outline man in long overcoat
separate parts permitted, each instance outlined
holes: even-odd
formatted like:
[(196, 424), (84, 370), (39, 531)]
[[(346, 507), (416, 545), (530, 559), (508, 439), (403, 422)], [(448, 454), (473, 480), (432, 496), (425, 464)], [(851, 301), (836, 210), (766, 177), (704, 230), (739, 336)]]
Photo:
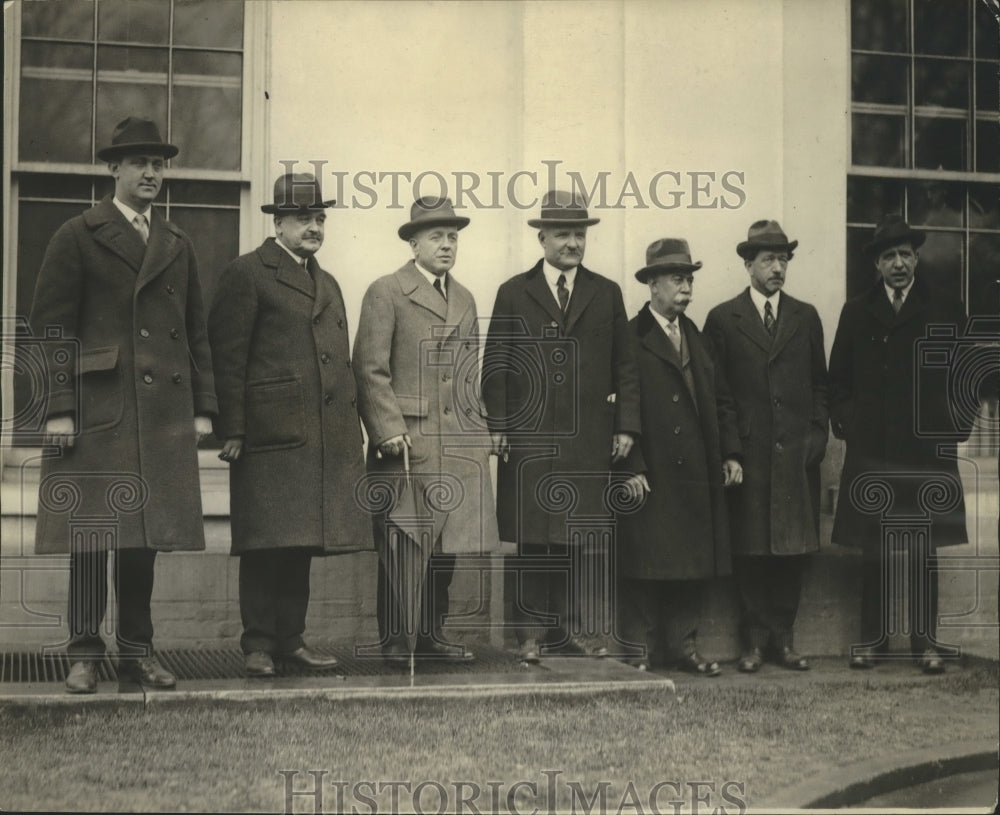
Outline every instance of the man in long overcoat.
[(769, 646), (778, 665), (795, 670), (808, 670), (808, 661), (793, 650), (793, 629), (800, 597), (805, 555), (818, 550), (820, 463), (825, 453), (828, 431), (826, 359), (821, 321), (814, 307), (790, 296), (783, 290), (788, 265), (799, 242), (789, 240), (776, 220), (752, 223), (747, 238), (736, 247), (750, 277), (750, 286), (736, 297), (710, 310), (703, 329), (714, 349), (715, 360), (726, 379), (736, 405), (743, 456), (744, 483), (728, 491), (734, 570), (740, 601), (743, 654), (737, 667), (744, 672), (757, 672)]
[[(576, 196), (552, 190), (543, 197), (540, 218), (527, 221), (537, 232), (544, 256), (531, 269), (506, 281), (497, 292), (484, 357), (483, 394), (496, 447), (501, 454), (498, 466), (498, 520), (501, 539), (518, 543), (518, 558), (513, 562), (520, 578), (520, 597), (514, 597), (513, 618), (523, 662), (538, 662), (541, 644), (564, 653), (579, 654), (588, 650), (577, 637), (585, 604), (594, 600), (572, 567), (577, 555), (568, 549), (585, 545), (568, 532), (575, 517), (613, 518), (607, 497), (610, 466), (626, 456), (639, 432), (638, 381), (620, 286), (583, 266), (588, 227), (599, 222)], [(559, 571), (536, 566), (539, 557), (563, 558), (568, 567)], [(544, 625), (538, 614), (555, 615), (556, 626)], [(570, 601), (570, 586), (577, 586), (575, 603)]]
[(243, 632), (241, 640), (248, 676), (274, 676), (274, 657), (314, 669), (333, 667), (338, 660), (308, 647), (303, 639), (310, 591), (309, 578), (312, 557), (372, 549), (368, 517), (354, 495), (364, 476), (362, 436), (350, 363), (347, 319), (342, 295), (335, 278), (320, 267), (315, 257), (324, 240), (326, 208), (335, 202), (323, 201), (320, 183), (311, 173), (282, 175), (274, 185), (274, 202), (260, 208), (274, 217), (275, 235), (255, 250), (234, 260), (222, 275), (208, 322), (220, 405), (215, 434), (226, 441), (219, 458), (230, 462), (232, 553), (240, 556), (239, 592)]
[[(69, 692), (92, 693), (96, 690), (95, 660), (106, 652), (99, 631), (107, 602), (106, 553), (113, 550), (118, 614), (116, 629), (120, 674), (152, 687), (173, 687), (175, 679), (153, 655), (150, 605), (156, 552), (204, 549), (204, 540), (196, 444), (210, 430), (216, 403), (195, 253), (188, 237), (151, 207), (162, 185), (165, 160), (177, 154), (178, 148), (163, 142), (154, 122), (130, 116), (116, 126), (110, 145), (97, 152), (115, 179), (115, 194), (62, 226), (50, 241), (38, 278), (30, 321), (35, 336), (44, 337), (48, 329), (60, 331), (64, 340), (47, 340), (46, 440), (62, 448), (61, 455), (43, 459), (35, 547), (39, 554), (70, 553), (68, 620), (71, 668), (66, 682)], [(112, 530), (74, 523), (74, 517), (107, 520)]]
[[(408, 513), (427, 508), (433, 531), (429, 541), (413, 541), (428, 548), (416, 649), (419, 656), (471, 660), (474, 656), (469, 648), (445, 642), (442, 632), (457, 555), (490, 553), (498, 544), (489, 461), (491, 441), (484, 421), (485, 409), (479, 395), (479, 339), (476, 303), (471, 293), (450, 273), (457, 259), (458, 233), (470, 220), (455, 214), (450, 199), (420, 198), (411, 207), (411, 220), (398, 229), (399, 238), (409, 243), (414, 257), (393, 273), (374, 280), (364, 296), (353, 358), (361, 415), (368, 433), (368, 470), (373, 477), (386, 479), (401, 500), (403, 489), (410, 489)], [(393, 519), (400, 507), (375, 508), (372, 519), (380, 558), (378, 613), (383, 654), (392, 662), (411, 652), (400, 624), (403, 617), (401, 594), (407, 587), (390, 583), (391, 571), (385, 568), (391, 537), (403, 534)], [(406, 461), (409, 465), (410, 487), (402, 487)]]
[(703, 264), (692, 262), (687, 241), (665, 237), (648, 246), (645, 266), (636, 273), (637, 280), (650, 286), (650, 300), (629, 324), (640, 376), (642, 435), (622, 465), (631, 475), (625, 486), (629, 500), (618, 518), (618, 574), (622, 581), (620, 630), (628, 641), (642, 646), (646, 653), (629, 661), (644, 670), (661, 642), (668, 657), (684, 670), (707, 676), (719, 675), (719, 665), (698, 653), (696, 635), (709, 580), (729, 574), (731, 563), (725, 488), (739, 483), (742, 477), (734, 408), (723, 377), (716, 372), (708, 344), (684, 312), (692, 297), (693, 275)]
[(945, 668), (936, 638), (938, 591), (934, 555), (936, 548), (967, 543), (964, 499), (954, 445), (969, 436), (974, 413), (956, 399), (960, 391), (952, 380), (962, 361), (961, 343), (966, 321), (964, 306), (947, 293), (933, 288), (916, 273), (924, 232), (911, 228), (899, 215), (889, 215), (878, 225), (866, 251), (880, 274), (872, 288), (843, 306), (831, 354), (829, 373), (830, 416), (834, 434), (847, 442), (832, 542), (862, 548), (861, 645), (852, 646), (851, 667), (869, 668), (887, 652), (892, 597), (883, 596), (883, 585), (894, 588), (901, 571), (894, 564), (897, 551), (904, 551), (910, 562), (906, 572), (911, 652), (926, 673), (942, 673)]

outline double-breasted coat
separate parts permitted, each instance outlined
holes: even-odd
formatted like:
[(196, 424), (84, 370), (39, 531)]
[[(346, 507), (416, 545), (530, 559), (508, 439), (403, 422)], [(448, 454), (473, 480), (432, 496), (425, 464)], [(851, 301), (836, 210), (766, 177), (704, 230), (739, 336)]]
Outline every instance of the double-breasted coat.
[[(378, 457), (378, 446), (389, 439), (406, 433), (412, 442), (409, 459), (418, 508), (429, 507), (440, 521), (440, 552), (455, 554), (487, 553), (499, 547), (489, 464), (490, 440), (485, 421), (485, 408), (479, 394), (479, 338), (476, 305), (472, 294), (449, 273), (446, 301), (411, 261), (393, 273), (374, 280), (364, 296), (353, 356), (361, 416), (368, 433), (368, 470), (374, 477), (390, 476), (398, 486), (403, 466), (403, 457)], [(379, 507), (373, 500), (372, 509), (379, 515)]]
[[(41, 554), (69, 552), (72, 518), (108, 519), (116, 534), (98, 539), (99, 547), (146, 548), (162, 551), (204, 549), (204, 537), (194, 416), (216, 414), (212, 367), (194, 249), (189, 238), (154, 209), (149, 210), (149, 240), (147, 246), (108, 196), (93, 208), (63, 224), (50, 241), (38, 277), (30, 323), (47, 359), (45, 417), (72, 415), (78, 435), (72, 448), (65, 448), (59, 457), (43, 459), (35, 549)], [(46, 336), (48, 329), (61, 333), (63, 340)]]
[(968, 437), (974, 412), (957, 403), (962, 383), (951, 380), (962, 361), (962, 338), (966, 317), (963, 305), (945, 292), (926, 286), (918, 273), (898, 315), (894, 311), (881, 278), (869, 291), (848, 301), (842, 310), (830, 358), (829, 378), (830, 418), (835, 435), (847, 442), (833, 533), (834, 543), (858, 547), (874, 555), (879, 549), (884, 522), (909, 516), (918, 527), (924, 518), (930, 522), (930, 547), (967, 543), (964, 501), (955, 452), (956, 443)]
[(748, 289), (736, 297), (710, 310), (703, 331), (713, 347), (715, 361), (727, 383), (736, 406), (738, 427), (743, 456), (743, 483), (727, 490), (734, 555), (781, 555), (805, 553), (818, 550), (820, 464), (825, 453), (828, 435), (827, 374), (822, 325), (814, 307), (781, 292), (775, 336), (768, 335)]
[(208, 322), (220, 405), (215, 430), (219, 438), (245, 437), (242, 456), (230, 466), (232, 554), (264, 549), (307, 548), (320, 555), (373, 549), (369, 519), (356, 495), (364, 480), (363, 442), (349, 352), (348, 327), (343, 299), (337, 282), (311, 258), (308, 273), (271, 237), (255, 250), (234, 260), (222, 274)]
[(638, 438), (640, 430), (638, 377), (621, 290), (617, 284), (579, 265), (567, 311), (563, 314), (545, 280), (541, 259), (533, 268), (502, 283), (496, 297), (484, 355), (483, 394), (492, 431), (507, 434), (510, 449), (507, 461), (499, 460), (497, 502), (501, 540), (535, 544), (567, 544), (568, 524), (575, 516), (613, 517), (613, 502), (608, 500), (612, 434), (629, 433)]
[(619, 516), (617, 531), (619, 575), (631, 579), (676, 580), (706, 579), (731, 573), (730, 541), (722, 466), (724, 459), (741, 457), (733, 405), (727, 394), (724, 381), (718, 380), (708, 345), (691, 320), (682, 314), (678, 318), (682, 336), (683, 359), (654, 317), (648, 303), (630, 323), (640, 379), (642, 435), (624, 462), (625, 471), (645, 474), (651, 490), (638, 508), (625, 511)]

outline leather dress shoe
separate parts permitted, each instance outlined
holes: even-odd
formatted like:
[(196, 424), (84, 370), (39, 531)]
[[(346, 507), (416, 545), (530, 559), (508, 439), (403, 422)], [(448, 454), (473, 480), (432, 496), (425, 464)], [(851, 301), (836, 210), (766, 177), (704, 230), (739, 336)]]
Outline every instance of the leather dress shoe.
[(782, 647), (778, 653), (777, 659), (777, 663), (783, 667), (792, 670), (804, 671), (809, 669), (809, 664), (806, 658), (798, 654), (788, 647)]
[(417, 654), (419, 658), (442, 659), (461, 661), (472, 661), (476, 658), (474, 654), (469, 648), (459, 645), (451, 645), (432, 640), (427, 640), (418, 642)]
[(519, 647), (519, 658), (521, 662), (528, 664), (538, 664), (540, 660), (539, 646), (535, 639), (528, 639)]
[(550, 646), (550, 652), (555, 655), (586, 656), (592, 656), (601, 657), (606, 656), (608, 652), (605, 647), (600, 647), (592, 650), (586, 643), (577, 637), (570, 637), (569, 639), (561, 642), (553, 642)]
[(868, 648), (856, 649), (851, 656), (849, 660), (849, 667), (853, 669), (858, 669), (867, 670), (875, 667), (876, 661), (876, 652)]
[(175, 687), (176, 679), (173, 674), (163, 667), (155, 656), (119, 659), (119, 677), (131, 680), (143, 686), (161, 689), (169, 689)]
[(714, 677), (721, 674), (721, 669), (717, 662), (713, 661), (709, 661), (696, 652), (692, 652), (678, 660), (678, 667), (688, 672), (693, 673), (700, 674), (707, 677)]
[(944, 662), (940, 655), (932, 649), (926, 649), (920, 660), (920, 665), (924, 674), (940, 674), (945, 672), (945, 667)]
[(650, 664), (648, 658), (644, 657), (628, 657), (623, 660), (624, 664), (628, 665), (641, 672), (645, 672), (650, 670)]
[(264, 652), (257, 651), (248, 653), (245, 658), (245, 672), (247, 677), (260, 678), (271, 677), (275, 676), (275, 667), (272, 659), (270, 655)]
[(96, 667), (92, 661), (78, 661), (73, 663), (65, 681), (66, 688), (69, 693), (84, 694), (90, 694), (95, 693), (97, 688)]
[(305, 646), (302, 646), (292, 651), (284, 653), (280, 655), (280, 659), (286, 662), (294, 664), (308, 669), (319, 670), (332, 668), (338, 665), (339, 661), (336, 657), (330, 656), (326, 656), (314, 651)]
[(754, 647), (746, 652), (740, 659), (738, 665), (738, 671), (746, 673), (754, 673), (758, 671), (763, 662), (763, 655), (760, 648)]

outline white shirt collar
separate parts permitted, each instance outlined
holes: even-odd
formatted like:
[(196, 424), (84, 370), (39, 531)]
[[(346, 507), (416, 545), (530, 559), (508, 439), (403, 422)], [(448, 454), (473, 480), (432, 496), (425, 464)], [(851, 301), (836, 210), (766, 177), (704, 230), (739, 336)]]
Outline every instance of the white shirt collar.
[(131, 208), (115, 196), (113, 198), (113, 202), (129, 223), (132, 224), (137, 215), (143, 215), (146, 219), (148, 225), (151, 225), (149, 215), (150, 207), (147, 207), (146, 211), (141, 213)]
[(303, 266), (303, 261), (307, 261), (307, 258), (297, 255), (278, 238), (276, 236), (275, 240), (278, 245), (294, 260), (297, 265)]
[(443, 274), (439, 277), (426, 269), (416, 261), (413, 262), (416, 267), (433, 287), (435, 280), (440, 280), (443, 292), (447, 295), (447, 272)]
[(560, 270), (548, 263), (548, 261), (543, 259), (543, 273), (550, 289), (554, 292), (556, 291), (559, 276), (564, 274), (566, 288), (571, 294), (574, 284), (577, 267), (567, 271)]
[[(901, 290), (902, 294), (902, 300), (904, 303), (913, 285), (915, 277), (911, 279), (910, 283)], [(883, 284), (890, 302), (891, 303), (893, 302), (896, 290), (882, 282)]]
[(780, 289), (770, 296), (766, 296), (750, 285), (749, 290), (751, 298), (763, 322), (764, 317), (765, 303), (770, 302), (774, 318), (777, 319), (778, 315), (781, 290)]
[(658, 312), (650, 305), (649, 311), (653, 316), (664, 331), (665, 332), (669, 333), (667, 326), (672, 323), (677, 326), (678, 330), (680, 329), (679, 317), (669, 321), (669, 319)]

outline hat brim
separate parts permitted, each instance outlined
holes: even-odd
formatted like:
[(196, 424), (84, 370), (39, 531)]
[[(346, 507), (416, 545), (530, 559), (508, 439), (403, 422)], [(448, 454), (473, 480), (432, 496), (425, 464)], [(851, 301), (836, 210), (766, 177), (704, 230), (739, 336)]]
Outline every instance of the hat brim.
[(321, 202), (320, 204), (306, 205), (297, 205), (289, 204), (283, 205), (269, 204), (261, 205), (261, 211), (270, 214), (288, 214), (300, 211), (318, 210), (332, 207), (336, 205), (336, 200), (330, 200)]
[(703, 265), (701, 261), (690, 263), (673, 261), (665, 263), (653, 264), (642, 268), (635, 273), (636, 279), (641, 283), (646, 283), (654, 277), (668, 274), (693, 272), (699, 270)]
[(744, 241), (739, 244), (736, 249), (737, 254), (745, 260), (752, 260), (760, 250), (784, 251), (793, 252), (799, 244), (797, 240), (786, 243), (764, 243), (752, 241)]
[(596, 224), (600, 222), (600, 218), (588, 218), (586, 219), (530, 219), (526, 222), (530, 227), (537, 228), (562, 227), (579, 226), (588, 227)]
[(99, 160), (109, 162), (127, 155), (160, 155), (165, 159), (174, 158), (179, 152), (179, 148), (173, 145), (161, 142), (139, 142), (105, 147), (98, 151), (96, 155)]
[(875, 257), (885, 249), (903, 243), (910, 243), (914, 250), (919, 249), (924, 243), (926, 239), (926, 233), (919, 230), (910, 229), (908, 232), (892, 237), (887, 236), (878, 240), (874, 240), (865, 246), (863, 251), (867, 256)]
[(405, 241), (409, 240), (418, 232), (430, 228), (440, 226), (454, 226), (459, 230), (465, 228), (470, 222), (469, 218), (461, 216), (453, 217), (431, 218), (407, 223), (398, 228), (398, 234), (401, 239)]

